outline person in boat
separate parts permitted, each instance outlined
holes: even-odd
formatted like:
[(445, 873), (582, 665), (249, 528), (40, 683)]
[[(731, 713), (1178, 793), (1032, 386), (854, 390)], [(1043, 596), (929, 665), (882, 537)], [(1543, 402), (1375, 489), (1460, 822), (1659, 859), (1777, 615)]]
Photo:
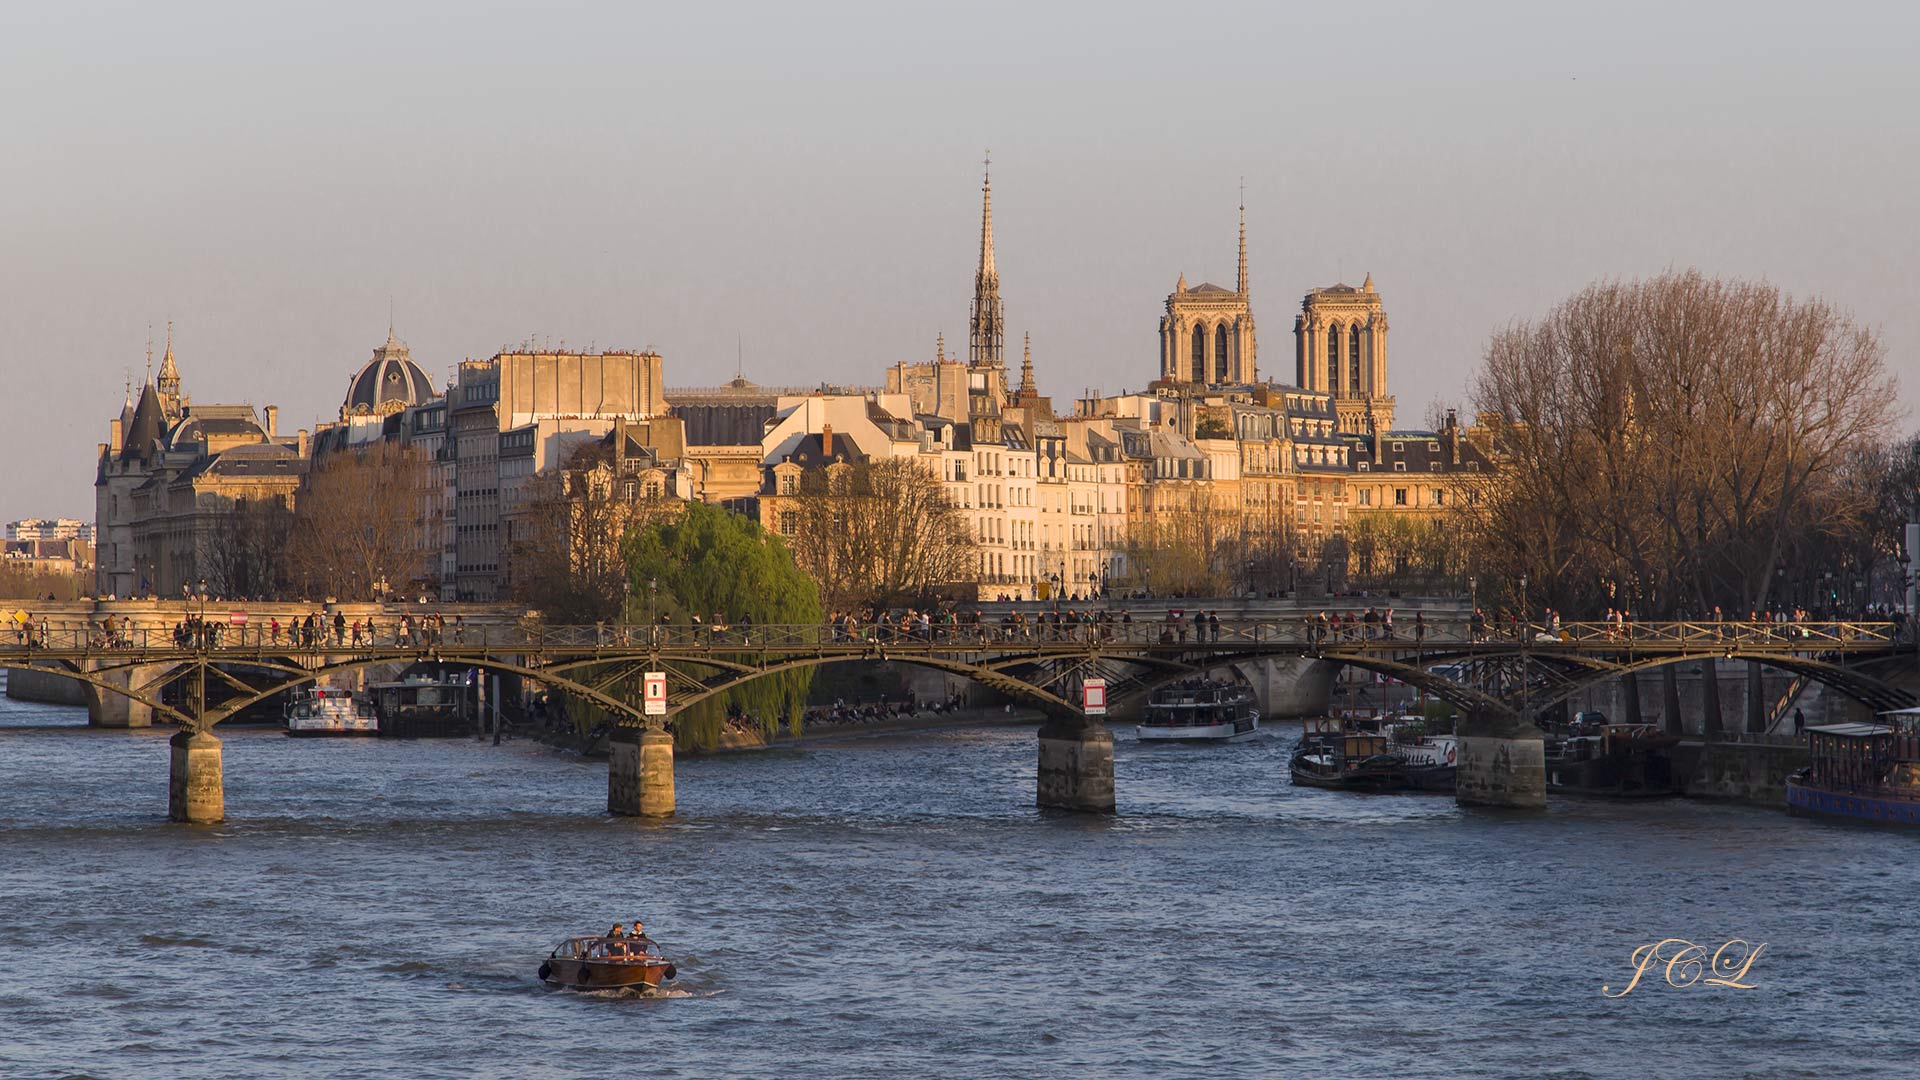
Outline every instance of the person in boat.
[(633, 923), (633, 928), (630, 937), (642, 947), (642, 952), (646, 946), (656, 944), (646, 935), (642, 922), (636, 919)]
[(602, 951), (607, 958), (624, 958), (628, 953), (625, 930), (622, 924), (615, 923), (606, 936)]

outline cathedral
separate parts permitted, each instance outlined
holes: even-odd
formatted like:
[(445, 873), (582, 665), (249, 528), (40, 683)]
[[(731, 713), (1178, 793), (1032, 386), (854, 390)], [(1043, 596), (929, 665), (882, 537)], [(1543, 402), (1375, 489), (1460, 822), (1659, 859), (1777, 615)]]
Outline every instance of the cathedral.
[(1333, 395), (1340, 431), (1350, 434), (1386, 433), (1393, 427), (1394, 398), (1387, 394), (1387, 344), (1388, 322), (1370, 274), (1358, 289), (1344, 283), (1307, 292), (1295, 324), (1297, 375), (1300, 388)]
[(1166, 298), (1166, 312), (1160, 321), (1160, 376), (1162, 380), (1214, 386), (1249, 385), (1257, 381), (1257, 346), (1249, 292), (1245, 224), (1245, 206), (1241, 206), (1237, 285), (1232, 291), (1206, 281), (1190, 289), (1182, 272), (1173, 293)]

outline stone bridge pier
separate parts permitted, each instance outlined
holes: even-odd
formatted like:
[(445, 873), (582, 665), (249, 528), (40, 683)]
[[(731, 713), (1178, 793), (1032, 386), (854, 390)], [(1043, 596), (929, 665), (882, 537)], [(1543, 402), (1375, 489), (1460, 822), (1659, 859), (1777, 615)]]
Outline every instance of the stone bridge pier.
[(1036, 804), (1042, 808), (1111, 814), (1116, 808), (1113, 762), (1113, 736), (1097, 719), (1081, 716), (1049, 718), (1039, 729)]
[(620, 726), (615, 729), (609, 744), (608, 812), (620, 816), (671, 817), (675, 811), (674, 737), (659, 727)]
[(215, 824), (224, 820), (224, 792), (221, 741), (208, 731), (183, 729), (169, 739), (171, 759), (169, 781), (169, 820), (191, 824)]
[(1458, 737), (1458, 756), (1456, 778), (1456, 802), (1461, 805), (1538, 808), (1546, 805), (1546, 777), (1543, 739), (1537, 729), (1509, 718), (1462, 717)]

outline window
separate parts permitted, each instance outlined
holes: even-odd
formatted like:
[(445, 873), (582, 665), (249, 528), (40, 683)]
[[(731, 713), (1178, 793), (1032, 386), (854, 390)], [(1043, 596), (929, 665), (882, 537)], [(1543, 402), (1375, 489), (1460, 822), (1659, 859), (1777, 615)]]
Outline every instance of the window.
[(797, 532), (798, 526), (798, 512), (791, 510), (781, 511), (779, 531), (783, 534), (791, 535)]
[(1358, 503), (1362, 506), (1372, 506), (1372, 489), (1360, 489), (1358, 493)]
[(1408, 489), (1404, 488), (1396, 488), (1394, 491), (1394, 502), (1396, 506), (1405, 506), (1408, 504), (1407, 499)]
[(1440, 488), (1434, 488), (1431, 493), (1432, 499), (1432, 505), (1439, 506), (1444, 506), (1446, 502), (1444, 489)]
[(1406, 472), (1406, 463), (1403, 461), (1396, 461), (1394, 464), (1394, 472)]
[(781, 494), (791, 495), (795, 493), (796, 489), (796, 477), (791, 474), (781, 475), (780, 482), (780, 490)]

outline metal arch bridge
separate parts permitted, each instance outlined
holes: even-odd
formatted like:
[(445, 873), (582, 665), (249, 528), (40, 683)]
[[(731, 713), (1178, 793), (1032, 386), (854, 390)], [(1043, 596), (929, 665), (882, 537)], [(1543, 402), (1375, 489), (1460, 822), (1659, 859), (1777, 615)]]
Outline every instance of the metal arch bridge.
[[(253, 704), (325, 677), (378, 665), (424, 661), (522, 676), (579, 696), (633, 726), (661, 722), (616, 689), (647, 671), (667, 672), (671, 705), (666, 721), (689, 706), (771, 674), (836, 663), (883, 660), (922, 666), (967, 678), (1060, 718), (1082, 717), (1077, 697), (1082, 678), (1106, 678), (1113, 698), (1144, 695), (1157, 686), (1243, 663), (1296, 656), (1376, 671), (1419, 688), (1482, 721), (1518, 730), (1535, 713), (1607, 679), (1677, 663), (1704, 659), (1753, 660), (1817, 681), (1876, 710), (1910, 706), (1915, 696), (1861, 669), (1912, 650), (1889, 623), (1831, 622), (1777, 623), (1563, 623), (1554, 629), (1521, 623), (1476, 628), (1462, 619), (1386, 627), (1347, 622), (1336, 632), (1303, 619), (1222, 621), (1214, 634), (1185, 621), (933, 625), (929, 630), (828, 626), (619, 626), (487, 627), (452, 639), (393, 638), (351, 643), (326, 639), (300, 646), (259, 640), (175, 642), (166, 637), (110, 635), (95, 630), (19, 631), (0, 641), (0, 666), (44, 671), (140, 702), (168, 720), (203, 731)], [(1492, 689), (1444, 673), (1448, 668), (1499, 671)], [(160, 690), (183, 677), (189, 680), (185, 703), (168, 704)]]

